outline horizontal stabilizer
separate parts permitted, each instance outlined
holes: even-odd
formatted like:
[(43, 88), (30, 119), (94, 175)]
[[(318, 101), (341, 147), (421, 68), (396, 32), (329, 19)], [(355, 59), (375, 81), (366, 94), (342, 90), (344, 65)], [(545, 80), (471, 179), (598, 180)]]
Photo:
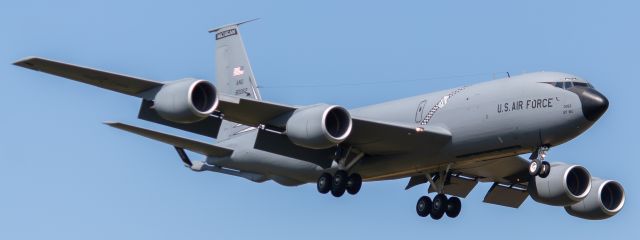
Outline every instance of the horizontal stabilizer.
[(162, 86), (162, 83), (114, 73), (69, 64), (41, 58), (37, 57), (30, 57), (14, 63), (14, 65), (50, 74), (88, 84), (129, 95), (140, 97), (138, 94), (155, 87)]
[(198, 141), (176, 136), (154, 131), (147, 129), (129, 125), (123, 123), (115, 122), (104, 122), (109, 126), (133, 133), (139, 135), (175, 146), (176, 147), (182, 148), (198, 153), (208, 156), (212, 156), (221, 157), (228, 156), (232, 154), (233, 150)]

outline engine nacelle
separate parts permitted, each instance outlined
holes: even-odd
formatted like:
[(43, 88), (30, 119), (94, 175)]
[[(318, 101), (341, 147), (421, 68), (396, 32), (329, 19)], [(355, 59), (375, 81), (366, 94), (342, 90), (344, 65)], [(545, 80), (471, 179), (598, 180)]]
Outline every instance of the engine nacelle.
[(338, 144), (345, 140), (350, 134), (352, 127), (352, 120), (348, 111), (340, 106), (322, 104), (318, 104), (298, 109), (290, 116), (286, 123), (286, 133), (289, 139), (296, 145), (313, 149), (324, 149), (329, 148)]
[(556, 206), (567, 206), (578, 202), (585, 198), (591, 189), (591, 177), (589, 172), (584, 167), (576, 165), (569, 165), (562, 163), (552, 163), (549, 175), (545, 179), (538, 176), (529, 181), (528, 192), (535, 201), (546, 204)]
[(153, 100), (154, 102), (153, 109), (163, 118), (167, 120), (179, 123), (193, 123), (207, 118), (216, 108), (218, 104), (217, 92), (213, 84), (207, 81), (194, 79), (182, 79), (177, 81), (165, 84), (156, 94)]
[(565, 209), (570, 215), (584, 219), (597, 220), (605, 219), (613, 216), (619, 212), (623, 207), (625, 200), (625, 195), (624, 190), (621, 184), (615, 181), (609, 180), (604, 180), (597, 178), (593, 178), (591, 182), (591, 190), (584, 200), (569, 206), (565, 206)]

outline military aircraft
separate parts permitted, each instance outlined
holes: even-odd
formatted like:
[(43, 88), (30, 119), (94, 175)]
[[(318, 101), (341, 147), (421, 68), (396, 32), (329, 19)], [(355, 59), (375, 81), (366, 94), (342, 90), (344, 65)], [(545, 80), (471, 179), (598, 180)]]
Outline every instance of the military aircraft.
[[(544, 161), (549, 149), (571, 140), (587, 130), (605, 113), (609, 104), (607, 98), (582, 78), (570, 74), (554, 72), (536, 72), (464, 86), (348, 110), (338, 105), (320, 103), (307, 106), (295, 106), (262, 100), (239, 30), (241, 22), (210, 30), (216, 38), (216, 84), (205, 80), (188, 78), (167, 82), (155, 81), (34, 57), (16, 61), (15, 65), (55, 75), (143, 99), (137, 118), (216, 139), (215, 143), (203, 142), (118, 122), (105, 122), (109, 126), (172, 145), (185, 165), (193, 171), (209, 171), (241, 177), (258, 183), (272, 180), (287, 187), (316, 182), (319, 193), (341, 197), (345, 192), (354, 195), (360, 191), (363, 181), (368, 182), (408, 178), (407, 189), (429, 182), (426, 194), (417, 200), (416, 211), (419, 216), (440, 219), (445, 215), (454, 219), (461, 212), (461, 200), (480, 182), (493, 183), (483, 202), (517, 208), (530, 196), (539, 203), (562, 207), (571, 215), (586, 219), (605, 219), (615, 215), (622, 209), (625, 199), (624, 189), (619, 182), (592, 177), (587, 169), (579, 165)], [(204, 161), (191, 161), (185, 150), (204, 155)], [(519, 156), (531, 153), (528, 159)]]

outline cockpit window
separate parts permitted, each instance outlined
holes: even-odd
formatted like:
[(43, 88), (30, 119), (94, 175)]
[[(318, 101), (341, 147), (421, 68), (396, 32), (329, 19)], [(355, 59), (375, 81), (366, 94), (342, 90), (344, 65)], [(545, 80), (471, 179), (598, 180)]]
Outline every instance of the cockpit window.
[(568, 89), (572, 87), (573, 87), (573, 83), (571, 82), (564, 82), (564, 89)]
[(574, 84), (573, 82), (574, 86), (584, 87), (588, 87), (590, 86), (586, 83), (580, 82), (574, 82)]
[(589, 83), (573, 81), (567, 81), (563, 82), (544, 82), (558, 88), (564, 89), (568, 89), (575, 86), (576, 87), (595, 88)]
[(564, 83), (562, 82), (556, 82), (554, 86), (560, 88), (564, 88)]

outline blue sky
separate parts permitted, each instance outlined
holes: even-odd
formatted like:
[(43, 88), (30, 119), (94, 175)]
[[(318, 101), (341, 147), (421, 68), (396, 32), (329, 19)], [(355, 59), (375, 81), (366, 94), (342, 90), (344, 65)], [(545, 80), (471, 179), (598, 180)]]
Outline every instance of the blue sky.
[[(0, 101), (3, 113), (0, 119), (0, 239), (247, 239), (251, 238), (286, 239), (366, 238), (371, 239), (444, 237), (512, 239), (538, 239), (550, 236), (591, 239), (616, 236), (631, 236), (639, 216), (637, 171), (638, 123), (637, 97), (640, 61), (638, 1), (424, 1), (385, 3), (333, 1), (306, 3), (299, 1), (181, 1), (177, 3), (150, 1), (25, 1), (6, 1), (0, 4)], [(140, 100), (10, 65), (22, 57), (35, 55), (157, 80), (173, 80), (187, 76), (214, 80), (214, 37), (205, 30), (216, 26), (261, 16), (262, 20), (243, 26), (242, 32), (264, 99), (291, 104), (332, 103), (355, 107), (481, 81), (504, 75), (543, 70), (573, 73), (590, 81), (612, 101), (608, 112), (588, 131), (576, 139), (551, 150), (549, 160), (583, 164), (594, 176), (619, 180), (628, 194), (624, 210), (607, 221), (587, 221), (571, 217), (561, 209), (527, 200), (518, 210), (481, 203), (490, 184), (479, 185), (464, 201), (460, 217), (438, 221), (420, 218), (414, 213), (415, 202), (426, 191), (425, 186), (403, 191), (407, 180), (367, 183), (356, 197), (349, 196), (338, 199), (318, 194), (313, 184), (290, 188), (271, 183), (256, 184), (239, 178), (211, 173), (194, 173), (184, 168), (171, 147), (110, 128), (100, 123), (107, 120), (117, 120), (207, 140), (136, 119)], [(330, 86), (294, 87), (286, 86), (319, 84)]]

